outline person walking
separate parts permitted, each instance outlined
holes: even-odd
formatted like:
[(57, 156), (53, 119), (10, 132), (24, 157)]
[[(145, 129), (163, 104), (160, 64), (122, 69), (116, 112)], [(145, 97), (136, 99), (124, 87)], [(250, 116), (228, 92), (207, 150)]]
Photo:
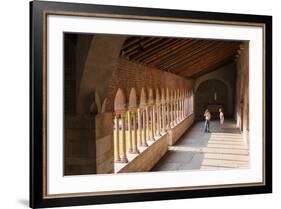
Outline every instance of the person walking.
[(205, 120), (205, 124), (204, 129), (205, 133), (210, 132), (210, 124), (211, 114), (208, 109), (206, 109), (204, 114)]
[(223, 113), (221, 108), (219, 108), (219, 111), (220, 123), (221, 128), (224, 123), (224, 113)]

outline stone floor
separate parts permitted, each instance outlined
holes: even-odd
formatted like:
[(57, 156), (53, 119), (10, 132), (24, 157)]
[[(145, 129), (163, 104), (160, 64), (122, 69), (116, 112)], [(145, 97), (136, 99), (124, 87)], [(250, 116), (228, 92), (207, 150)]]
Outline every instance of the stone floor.
[(225, 122), (222, 128), (220, 126), (218, 121), (211, 121), (210, 128), (211, 133), (204, 133), (204, 122), (197, 122), (187, 131), (177, 143), (170, 147), (167, 153), (151, 171), (164, 171), (187, 170), (213, 170), (224, 169), (243, 168), (247, 168), (249, 163), (249, 154), (247, 145), (243, 142), (242, 135), (235, 125), (234, 121), (230, 120)]

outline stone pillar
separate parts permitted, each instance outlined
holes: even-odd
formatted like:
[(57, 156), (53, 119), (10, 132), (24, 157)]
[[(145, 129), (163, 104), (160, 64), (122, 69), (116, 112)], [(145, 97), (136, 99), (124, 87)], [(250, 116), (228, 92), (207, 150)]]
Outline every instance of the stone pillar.
[(143, 120), (143, 137), (142, 146), (146, 146), (144, 147), (148, 146), (147, 144), (147, 140), (146, 142), (147, 138), (147, 132), (146, 125), (147, 127), (146, 120), (147, 120), (146, 115), (146, 111), (144, 111), (142, 112)]
[(179, 99), (179, 121), (181, 121), (181, 99)]
[(177, 104), (176, 102), (177, 106), (177, 125), (179, 121), (179, 100), (177, 98)]
[(157, 125), (158, 129), (157, 127), (158, 131), (157, 129), (158, 135), (159, 136), (160, 136), (161, 126), (161, 120), (160, 107), (161, 109), (160, 105), (158, 105), (157, 110)]
[(150, 123), (149, 112), (149, 108), (150, 107), (146, 106), (145, 111), (146, 117), (145, 115), (146, 119), (146, 139), (149, 140), (150, 140), (150, 133), (149, 128), (150, 130), (149, 121)]
[(161, 129), (161, 133), (164, 133), (165, 131), (165, 124), (164, 120), (165, 120), (164, 110), (164, 106), (165, 105), (161, 104), (161, 114), (162, 124)]
[(115, 115), (115, 120), (114, 118), (115, 124), (115, 133), (116, 131), (115, 144), (114, 142), (116, 150), (115, 151), (115, 162), (120, 162), (121, 158), (120, 160), (120, 152), (119, 137), (119, 115)]
[(184, 99), (184, 115), (185, 119), (187, 115), (187, 109), (186, 100), (186, 96)]
[(126, 144), (126, 137), (125, 122), (125, 115), (123, 114), (121, 115), (122, 135), (122, 143), (121, 150), (122, 148), (121, 162), (123, 163), (127, 163), (128, 161), (127, 157)]
[(154, 117), (153, 112), (154, 106), (151, 106), (149, 110), (150, 116), (150, 123), (151, 121), (150, 126), (150, 130), (151, 128), (150, 133), (150, 139), (153, 140), (154, 140)]
[(132, 153), (134, 154), (138, 154), (139, 152), (137, 144), (137, 125), (136, 123), (137, 111), (134, 112), (133, 121), (134, 136), (133, 140)]
[(167, 129), (170, 129), (170, 113), (169, 109), (170, 111), (169, 104), (167, 101), (166, 108), (167, 112), (166, 110), (167, 118)]
[(137, 110), (138, 116), (138, 137), (139, 135), (138, 140), (138, 145), (141, 146), (142, 146), (142, 117), (141, 110), (139, 109)]
[(182, 99), (182, 117), (184, 120), (184, 99)]
[(176, 104), (174, 100), (173, 102), (173, 126), (177, 125), (176, 124)]
[(153, 127), (153, 133), (152, 131), (153, 135), (153, 137), (154, 139), (156, 134), (157, 136), (156, 123), (156, 116), (155, 105), (153, 105), (152, 108), (152, 120), (153, 124), (152, 129)]
[(158, 105), (158, 130), (159, 136), (161, 136), (161, 132), (162, 128), (161, 123), (162, 125), (162, 119), (161, 114), (162, 116), (161, 111), (161, 105)]
[(132, 145), (132, 140), (133, 142), (132, 138), (132, 134), (131, 121), (131, 113), (129, 110), (127, 114), (128, 118), (128, 130), (129, 138), (128, 142), (129, 140), (128, 152), (131, 153), (132, 153), (133, 150)]
[(173, 104), (171, 101), (169, 105), (170, 105), (170, 119), (171, 127), (173, 127)]

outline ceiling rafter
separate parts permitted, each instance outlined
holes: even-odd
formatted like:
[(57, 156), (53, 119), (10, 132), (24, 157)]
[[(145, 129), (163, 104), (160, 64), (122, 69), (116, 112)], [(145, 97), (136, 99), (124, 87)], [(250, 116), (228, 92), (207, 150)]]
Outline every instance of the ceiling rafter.
[(183, 77), (191, 77), (193, 78), (213, 70), (221, 66), (233, 61), (241, 43), (240, 41), (236, 41), (207, 39), (182, 38), (162, 37), (136, 37), (128, 37), (123, 46), (120, 55), (123, 56), (132, 61), (164, 71), (168, 71)]
[(194, 57), (189, 59), (183, 60), (183, 62), (180, 62), (174, 65), (174, 69), (176, 69), (172, 72), (176, 73), (182, 70), (183, 66), (184, 68), (195, 63), (202, 61), (203, 58), (205, 62), (208, 62), (208, 59), (212, 57), (212, 56), (216, 56), (219, 60), (219, 57), (220, 51), (226, 51), (231, 50), (232, 52), (232, 48), (228, 48), (231, 46), (229, 46), (218, 44), (217, 46), (208, 50), (204, 50), (204, 52)]
[(159, 65), (156, 66), (160, 68), (163, 70), (167, 70), (170, 68), (174, 68), (176, 64), (177, 65), (178, 65), (183, 62), (184, 62), (192, 55), (198, 52), (198, 51), (202, 51), (202, 49), (209, 47), (210, 43), (208, 42), (203, 42), (202, 40), (202, 42), (194, 44), (193, 46), (187, 47), (189, 48), (185, 50), (180, 53), (176, 54), (175, 55), (173, 59), (167, 62), (162, 63)]

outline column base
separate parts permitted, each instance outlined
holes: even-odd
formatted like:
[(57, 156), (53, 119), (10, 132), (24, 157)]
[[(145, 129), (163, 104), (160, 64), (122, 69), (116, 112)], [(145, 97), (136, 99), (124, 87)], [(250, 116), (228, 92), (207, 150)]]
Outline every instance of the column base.
[(134, 150), (133, 150), (131, 154), (139, 154), (140, 153), (138, 149)]
[(122, 157), (124, 158), (121, 158), (120, 163), (128, 163), (128, 159), (126, 157)]
[(117, 160), (116, 158), (114, 162), (117, 163), (121, 163), (121, 158), (118, 158)]
[(140, 146), (147, 147), (148, 147), (148, 144), (146, 143), (145, 143)]

